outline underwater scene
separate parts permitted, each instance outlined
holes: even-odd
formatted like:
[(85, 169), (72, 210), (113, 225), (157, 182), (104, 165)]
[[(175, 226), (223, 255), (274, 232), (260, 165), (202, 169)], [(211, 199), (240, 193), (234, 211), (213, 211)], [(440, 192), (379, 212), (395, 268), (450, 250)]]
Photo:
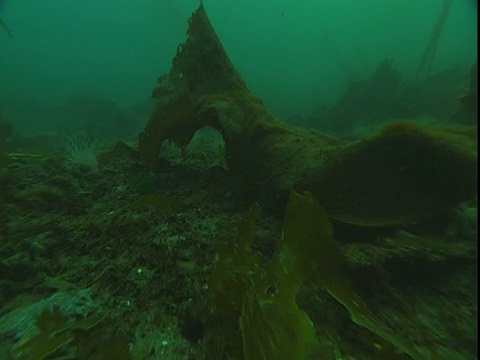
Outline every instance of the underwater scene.
[(472, 360), (478, 357), (477, 228), (477, 0), (135, 0), (0, 0), (0, 360), (225, 360)]

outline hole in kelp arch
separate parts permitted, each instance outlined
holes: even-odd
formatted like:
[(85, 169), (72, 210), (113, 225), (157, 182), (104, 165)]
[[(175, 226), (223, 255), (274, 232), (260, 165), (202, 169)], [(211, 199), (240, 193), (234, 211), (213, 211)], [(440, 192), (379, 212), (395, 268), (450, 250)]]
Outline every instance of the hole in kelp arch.
[(163, 142), (160, 153), (173, 165), (181, 165), (193, 168), (202, 171), (206, 171), (214, 167), (219, 167), (228, 169), (225, 153), (225, 143), (221, 133), (213, 127), (205, 126), (196, 131), (192, 139), (185, 148), (179, 149), (173, 142), (167, 141)]

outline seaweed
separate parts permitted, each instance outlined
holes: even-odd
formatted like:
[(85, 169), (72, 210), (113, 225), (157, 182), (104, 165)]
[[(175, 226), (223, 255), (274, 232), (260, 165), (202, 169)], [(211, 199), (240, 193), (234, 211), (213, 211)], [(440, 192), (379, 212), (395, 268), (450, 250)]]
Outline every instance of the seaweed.
[(109, 336), (102, 335), (102, 328), (101, 323), (105, 320), (106, 315), (94, 315), (78, 320), (73, 320), (56, 309), (51, 310), (46, 309), (37, 317), (35, 330), (25, 333), (21, 339), (13, 346), (12, 350), (14, 358), (20, 358), (30, 360), (41, 360), (57, 356), (54, 358), (97, 359), (109, 359), (126, 360), (130, 359), (128, 348), (128, 340), (123, 337), (113, 335)]
[[(266, 267), (262, 266), (261, 256), (251, 249), (254, 232), (255, 220), (259, 210), (259, 205), (253, 205), (239, 230), (239, 242), (229, 244), (219, 255), (213, 267), (210, 288), (212, 292), (212, 312), (211, 323), (216, 332), (220, 331), (223, 335), (221, 347), (234, 358), (257, 359), (310, 359), (322, 352), (322, 358), (334, 358), (335, 348), (321, 347), (316, 335), (315, 329), (308, 315), (299, 308), (295, 300), (302, 284), (310, 284), (323, 288), (334, 298), (347, 309), (353, 322), (367, 329), (414, 359), (427, 359), (413, 344), (397, 335), (380, 321), (356, 292), (346, 269), (346, 261), (339, 245), (333, 236), (333, 229), (327, 214), (311, 193), (299, 194), (292, 191), (285, 216), (283, 231), (284, 235), (272, 259)], [(243, 343), (242, 349), (237, 345), (240, 335)]]
[(98, 167), (99, 169), (103, 168), (106, 164), (112, 160), (112, 158), (118, 154), (123, 154), (127, 156), (130, 160), (135, 161), (141, 161), (141, 155), (137, 150), (133, 149), (128, 145), (122, 141), (118, 141), (111, 150), (101, 152), (96, 156)]
[(138, 200), (137, 200), (123, 207), (122, 206), (122, 210), (135, 210), (140, 209), (145, 207), (154, 206), (158, 208), (163, 212), (167, 214), (175, 213), (179, 212), (185, 208), (185, 204), (180, 201), (175, 199), (170, 196), (164, 194), (156, 193), (143, 194)]
[(417, 223), (454, 208), (459, 203), (473, 199), (476, 193), (476, 171), (477, 163), (475, 129), (455, 126), (423, 126), (407, 121), (395, 121), (386, 125), (377, 132), (370, 134), (359, 140), (344, 145), (342, 150), (335, 151), (335, 157), (326, 158), (303, 179), (302, 189), (311, 191), (318, 199), (332, 217), (346, 223), (367, 226), (391, 226)]
[[(412, 127), (407, 124), (401, 132), (384, 131), (353, 142), (337, 139), (320, 132), (291, 126), (275, 118), (250, 90), (228, 57), (202, 5), (190, 16), (187, 40), (179, 46), (169, 72), (159, 78), (153, 93), (156, 105), (144, 130), (139, 136), (137, 157), (151, 167), (156, 165), (162, 143), (168, 139), (183, 148), (189, 143), (197, 130), (207, 125), (213, 127), (221, 133), (225, 143), (225, 155), (229, 169), (233, 174), (243, 175), (266, 189), (259, 191), (261, 199), (275, 193), (279, 198), (286, 197), (290, 188), (311, 191), (334, 219), (347, 223), (368, 226), (394, 226), (414, 223), (436, 215), (472, 198), (476, 192), (476, 174), (477, 159), (475, 151), (465, 151), (466, 146), (476, 147), (476, 142), (462, 141), (460, 125), (455, 132), (455, 142), (448, 131), (439, 131), (437, 127)], [(397, 89), (400, 80), (399, 75), (392, 67), (390, 61), (385, 60), (377, 70), (375, 78), (382, 79), (380, 86)], [(123, 147), (123, 151), (136, 157), (136, 152)], [(108, 161), (108, 155), (100, 163)]]
[[(307, 314), (300, 309), (294, 300), (300, 285), (295, 274), (288, 274), (281, 271), (273, 272), (262, 268), (260, 253), (254, 252), (251, 248), (259, 205), (255, 204), (250, 210), (240, 227), (238, 243), (231, 243), (219, 254), (212, 270), (212, 275), (209, 287), (212, 294), (211, 306), (212, 310), (210, 321), (213, 338), (216, 342), (214, 349), (221, 348), (224, 355), (230, 358), (259, 359), (310, 359), (320, 349), (313, 325)], [(276, 280), (271, 279), (276, 274)]]

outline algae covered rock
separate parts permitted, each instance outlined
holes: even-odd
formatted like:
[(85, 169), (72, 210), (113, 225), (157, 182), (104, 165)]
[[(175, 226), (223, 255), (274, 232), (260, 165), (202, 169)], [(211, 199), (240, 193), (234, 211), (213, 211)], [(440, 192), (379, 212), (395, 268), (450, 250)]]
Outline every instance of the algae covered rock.
[[(476, 191), (476, 169), (477, 165), (475, 131), (458, 127), (420, 126), (403, 121), (388, 124), (376, 134), (338, 148), (333, 154), (317, 164), (304, 179), (304, 186), (315, 194), (333, 218), (348, 223), (372, 226), (387, 226), (414, 223), (454, 207), (461, 202), (473, 198)], [(456, 132), (460, 130), (467, 132)]]

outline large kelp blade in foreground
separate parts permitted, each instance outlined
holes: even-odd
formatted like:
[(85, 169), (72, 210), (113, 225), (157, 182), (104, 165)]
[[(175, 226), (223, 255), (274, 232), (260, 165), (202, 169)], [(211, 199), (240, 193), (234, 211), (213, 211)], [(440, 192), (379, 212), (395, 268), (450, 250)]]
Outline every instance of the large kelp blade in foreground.
[[(238, 242), (233, 241), (220, 253), (212, 268), (212, 277), (208, 287), (212, 295), (210, 321), (213, 346), (216, 353), (208, 357), (214, 359), (219, 358), (244, 359), (248, 360), (291, 359), (305, 360), (313, 359), (320, 349), (313, 324), (305, 312), (300, 309), (296, 303), (295, 298), (303, 280), (296, 272), (285, 273), (281, 270), (277, 272), (269, 271), (263, 268), (260, 254), (251, 249), (259, 207), (256, 203), (250, 210), (240, 227)], [(268, 291), (271, 286), (272, 294)]]
[[(354, 322), (379, 336), (413, 359), (420, 360), (431, 358), (424, 355), (409, 341), (396, 334), (379, 320), (356, 292), (346, 270), (345, 261), (340, 247), (333, 236), (332, 226), (325, 211), (310, 193), (299, 194), (292, 191), (288, 205), (283, 228), (284, 236), (269, 264), (264, 269), (260, 254), (251, 249), (258, 206), (253, 206), (240, 229), (238, 242), (231, 241), (219, 255), (213, 266), (209, 287), (212, 297), (211, 323), (214, 341), (225, 357), (235, 359), (326, 359), (336, 359), (334, 345), (319, 344), (314, 327), (308, 316), (296, 303), (296, 296), (303, 284), (316, 285), (326, 290), (348, 310)], [(317, 324), (317, 328), (322, 328), (322, 324)]]
[(145, 162), (152, 165), (156, 162), (163, 140), (170, 139), (180, 146), (188, 144), (197, 129), (209, 124), (219, 130), (224, 137), (229, 168), (258, 178), (259, 182), (280, 192), (294, 188), (311, 191), (332, 217), (343, 222), (371, 226), (398, 225), (422, 220), (472, 198), (476, 190), (476, 128), (458, 127), (447, 128), (420, 126), (406, 122), (398, 122), (388, 125), (378, 133), (357, 141), (342, 141), (318, 132), (290, 126), (278, 120), (270, 114), (260, 99), (251, 92), (228, 58), (201, 4), (189, 20), (188, 38), (178, 49), (170, 72), (160, 77), (153, 93), (156, 106), (144, 131), (139, 136), (139, 150)]

